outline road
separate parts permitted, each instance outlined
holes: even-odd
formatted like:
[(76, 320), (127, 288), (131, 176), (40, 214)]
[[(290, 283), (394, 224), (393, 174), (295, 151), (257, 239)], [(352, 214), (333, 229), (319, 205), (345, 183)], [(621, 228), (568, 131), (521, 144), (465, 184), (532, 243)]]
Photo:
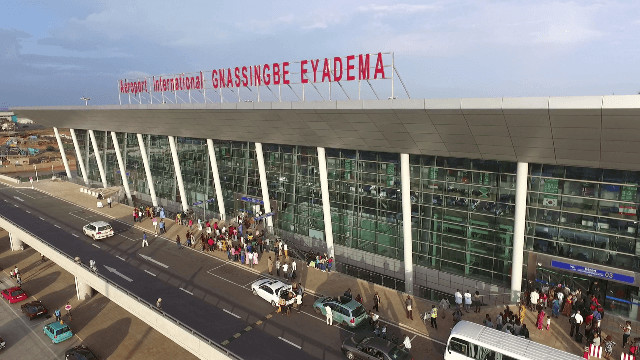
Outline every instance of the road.
[[(186, 248), (178, 249), (174, 241), (160, 237), (150, 238), (150, 247), (140, 248), (142, 231), (123, 221), (111, 221), (117, 235), (96, 243), (82, 234), (82, 226), (92, 221), (109, 219), (90, 210), (27, 188), (13, 188), (2, 185), (0, 189), (0, 214), (31, 232), (72, 257), (78, 256), (86, 263), (90, 259), (96, 260), (101, 275), (152, 304), (159, 297), (163, 297), (163, 311), (181, 321), (210, 339), (221, 344), (244, 359), (312, 359), (344, 359), (339, 347), (345, 338), (358, 334), (371, 334), (367, 326), (352, 330), (336, 326), (326, 326), (324, 318), (313, 313), (311, 305), (316, 298), (306, 294), (302, 311), (286, 316), (275, 313), (275, 308), (250, 292), (250, 284), (261, 277), (257, 274), (244, 270), (241, 266)], [(413, 339), (412, 355), (416, 359), (427, 358), (427, 355), (443, 354), (443, 347), (418, 334), (409, 334)], [(389, 334), (401, 334), (400, 330), (391, 324)]]

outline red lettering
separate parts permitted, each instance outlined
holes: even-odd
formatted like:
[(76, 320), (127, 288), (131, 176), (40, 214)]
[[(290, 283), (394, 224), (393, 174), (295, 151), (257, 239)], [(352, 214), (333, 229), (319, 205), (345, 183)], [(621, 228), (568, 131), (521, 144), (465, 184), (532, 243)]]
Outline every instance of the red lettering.
[(270, 68), (271, 67), (267, 64), (264, 64), (263, 69), (263, 79), (264, 83), (266, 86), (270, 85), (270, 81), (271, 77), (269, 72)]
[(167, 91), (167, 81), (166, 79), (162, 79), (162, 87), (163, 91), (162, 89), (163, 93), (165, 91)]
[(377, 57), (374, 75), (374, 79), (377, 79), (377, 77), (379, 73), (381, 74), (381, 78), (384, 79), (385, 78), (383, 61), (381, 52), (380, 51), (377, 55)]
[(355, 56), (354, 55), (350, 55), (346, 57), (346, 80), (349, 81), (355, 80), (355, 75), (352, 75), (352, 70), (354, 70), (355, 66), (352, 62), (355, 58)]
[(120, 92), (123, 93), (125, 92), (124, 88), (124, 84), (123, 80), (120, 80)]
[(238, 87), (240, 86), (240, 69), (239, 67), (235, 67), (234, 71), (235, 77), (235, 86)]
[(324, 62), (322, 78), (322, 82), (324, 82), (326, 77), (329, 81), (331, 81), (330, 72), (329, 60), (326, 58), (325, 57)]
[(315, 62), (315, 64), (313, 60), (311, 60), (312, 69), (314, 74), (314, 78), (313, 82), (317, 82), (317, 73), (318, 69), (319, 59), (316, 59)]
[(243, 86), (247, 86), (248, 84), (247, 72), (247, 68), (248, 67), (244, 66), (242, 68), (242, 75), (243, 79), (242, 84)]
[(308, 60), (302, 60), (300, 64), (301, 68), (301, 72), (300, 70), (301, 76), (301, 83), (308, 83), (308, 79), (306, 77), (307, 70), (305, 67), (308, 62)]
[(254, 68), (254, 86), (258, 86), (261, 85), (261, 80), (260, 76), (261, 72), (261, 67), (260, 65), (256, 65), (252, 68)]
[(342, 78), (342, 61), (341, 57), (334, 57), (334, 81), (340, 81)]
[(363, 59), (363, 54), (359, 54), (359, 79), (361, 80), (365, 79), (365, 80), (370, 78), (370, 65), (369, 58), (370, 58), (369, 54), (365, 54)]
[(280, 83), (280, 64), (278, 63), (273, 63), (273, 84), (275, 85), (279, 85)]
[(224, 69), (220, 69), (218, 70), (219, 80), (219, 88), (223, 88), (226, 87), (225, 73)]
[(282, 74), (282, 83), (286, 85), (290, 84), (290, 82), (288, 78), (287, 77), (289, 74), (288, 66), (290, 65), (289, 62), (283, 62), (282, 69), (283, 69)]

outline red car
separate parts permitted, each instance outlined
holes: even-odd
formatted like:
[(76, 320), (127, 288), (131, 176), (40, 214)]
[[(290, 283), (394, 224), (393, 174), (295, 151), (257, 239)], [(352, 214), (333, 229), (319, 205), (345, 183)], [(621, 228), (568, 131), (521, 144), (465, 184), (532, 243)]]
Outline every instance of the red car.
[(11, 303), (16, 303), (24, 300), (28, 297), (26, 293), (19, 287), (14, 287), (2, 290), (2, 296), (6, 299)]

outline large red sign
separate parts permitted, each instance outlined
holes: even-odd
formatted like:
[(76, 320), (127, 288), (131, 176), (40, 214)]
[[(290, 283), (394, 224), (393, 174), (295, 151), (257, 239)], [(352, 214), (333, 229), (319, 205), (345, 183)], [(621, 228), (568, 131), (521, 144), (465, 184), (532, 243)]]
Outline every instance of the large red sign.
[[(362, 54), (320, 59), (308, 59), (293, 63), (287, 62), (271, 63), (249, 66), (239, 66), (211, 70), (211, 88), (215, 89), (236, 87), (280, 85), (332, 82), (362, 80), (385, 79), (385, 68), (382, 52), (376, 54)], [(201, 71), (197, 74), (185, 75), (155, 76), (151, 79), (147, 79), (132, 81), (120, 80), (120, 93), (133, 94), (144, 92), (172, 92), (184, 90), (201, 90), (205, 88), (205, 80)], [(153, 87), (152, 91), (148, 86), (148, 80), (152, 81)], [(297, 67), (296, 71), (292, 68)]]

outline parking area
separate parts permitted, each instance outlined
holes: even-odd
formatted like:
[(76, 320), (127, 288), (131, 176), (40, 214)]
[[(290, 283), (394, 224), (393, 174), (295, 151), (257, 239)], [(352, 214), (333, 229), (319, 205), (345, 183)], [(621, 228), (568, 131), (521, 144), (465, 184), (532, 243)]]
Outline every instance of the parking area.
[[(9, 271), (17, 265), (22, 275), (23, 289), (29, 294), (29, 299), (20, 303), (10, 304), (3, 298), (0, 305), (0, 335), (6, 342), (6, 348), (0, 351), (0, 359), (63, 359), (66, 350), (80, 344), (85, 344), (101, 359), (197, 359), (193, 355), (101, 295), (96, 293), (90, 300), (79, 302), (76, 297), (74, 277), (51, 261), (43, 261), (38, 253), (31, 249), (13, 252), (9, 250), (8, 234), (0, 229), (0, 288), (5, 289), (16, 285), (14, 280), (9, 278)], [(43, 332), (44, 325), (55, 320), (53, 314), (56, 308), (61, 310), (63, 319), (75, 334), (72, 338), (59, 344), (54, 344)], [(50, 314), (30, 321), (21, 311), (20, 305), (31, 300), (41, 300), (49, 310)], [(71, 306), (72, 319), (67, 316), (64, 307), (68, 302)]]

